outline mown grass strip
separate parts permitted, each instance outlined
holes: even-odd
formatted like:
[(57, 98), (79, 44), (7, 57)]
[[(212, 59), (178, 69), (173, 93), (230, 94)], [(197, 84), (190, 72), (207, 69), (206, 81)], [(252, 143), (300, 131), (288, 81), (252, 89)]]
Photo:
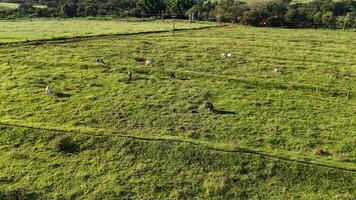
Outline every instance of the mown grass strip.
[[(47, 39), (37, 39), (24, 41), (10, 42), (0, 42), (0, 46), (11, 45), (17, 45), (21, 44), (28, 45), (41, 45), (49, 42), (53, 44), (78, 42), (89, 39), (94, 39), (106, 37), (125, 36), (137, 35), (152, 34), (165, 33), (169, 32), (173, 32), (173, 30), (156, 30), (158, 31), (146, 31), (130, 33), (124, 33), (108, 34), (86, 35), (82, 36), (68, 37), (55, 37)], [(176, 32), (188, 31), (193, 30), (200, 30), (212, 28), (216, 28), (225, 27), (229, 25), (218, 25), (216, 26), (208, 26), (192, 28), (183, 28), (174, 30)]]
[(91, 136), (98, 137), (117, 137), (148, 141), (165, 142), (190, 143), (189, 144), (205, 148), (211, 150), (228, 153), (238, 153), (251, 154), (271, 158), (277, 159), (285, 161), (308, 165), (340, 170), (352, 173), (356, 173), (356, 169), (339, 165), (333, 165), (328, 163), (322, 162), (318, 162), (313, 160), (307, 159), (310, 161), (303, 160), (301, 159), (306, 159), (301, 157), (295, 158), (289, 155), (276, 155), (276, 154), (259, 151), (252, 150), (247, 148), (239, 147), (233, 147), (227, 144), (213, 144), (209, 142), (199, 141), (191, 139), (181, 138), (173, 136), (156, 136), (151, 134), (149, 135), (128, 135), (124, 133), (118, 131), (101, 129), (96, 129), (84, 127), (76, 127), (56, 128), (50, 127), (44, 124), (30, 125), (18, 121), (4, 120), (0, 120), (0, 125), (10, 127), (15, 127), (31, 129), (51, 131), (64, 133), (69, 134), (78, 134)]

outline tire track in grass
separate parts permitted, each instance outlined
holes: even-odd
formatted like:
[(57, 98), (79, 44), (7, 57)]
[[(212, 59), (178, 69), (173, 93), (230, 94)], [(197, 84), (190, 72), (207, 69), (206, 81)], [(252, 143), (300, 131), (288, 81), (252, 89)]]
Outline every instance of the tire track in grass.
[[(264, 81), (262, 78), (254, 79), (239, 78), (234, 76), (228, 75), (224, 75), (201, 72), (189, 70), (168, 70), (164, 69), (164, 70), (156, 68), (138, 67), (132, 67), (131, 65), (132, 70), (137, 70), (138, 73), (148, 71), (159, 73), (173, 72), (186, 75), (188, 77), (192, 77), (192, 78), (196, 77), (213, 78), (220, 80), (231, 81), (266, 89), (271, 89), (269, 88), (284, 90), (297, 90), (309, 92), (317, 92), (333, 97), (341, 97), (345, 98), (349, 100), (355, 98), (356, 94), (356, 90), (348, 89), (331, 88), (329, 87), (302, 83), (294, 82), (283, 82), (285, 83), (274, 81)], [(26, 62), (30, 64), (37, 63), (42, 63), (37, 61), (32, 62), (28, 61)], [(57, 63), (52, 63), (51, 66), (60, 65)]]
[[(24, 124), (20, 124), (17, 120), (17, 122), (1, 121), (0, 119), (0, 125), (12, 128), (23, 128), (35, 130), (50, 131), (61, 133), (69, 134), (73, 134), (84, 135), (94, 137), (116, 137), (132, 139), (145, 141), (158, 142), (164, 142), (187, 143), (199, 147), (215, 151), (227, 153), (239, 153), (250, 154), (258, 156), (286, 161), (315, 167), (322, 167), (332, 169), (339, 170), (350, 173), (356, 173), (356, 169), (352, 168), (348, 168), (324, 163), (317, 163), (317, 162), (301, 160), (289, 157), (288, 155), (280, 156), (265, 152), (248, 149), (247, 148), (233, 147), (232, 149), (228, 149), (221, 147), (214, 146), (214, 144), (207, 144), (207, 142), (199, 141), (194, 140), (190, 139), (179, 138), (170, 136), (155, 136), (130, 135), (114, 131), (100, 129), (98, 130), (94, 130), (91, 128), (89, 128), (84, 131), (80, 130), (80, 128), (76, 128), (65, 130), (65, 129), (41, 126), (33, 126)], [(225, 144), (226, 147), (230, 146)]]
[(313, 92), (319, 92), (327, 95), (332, 96), (346, 97), (350, 99), (354, 97), (356, 93), (356, 90), (349, 90), (333, 88), (329, 88), (324, 86), (320, 86), (308, 84), (299, 83), (295, 82), (287, 82), (285, 83), (268, 81), (264, 81), (260, 79), (253, 80), (249, 79), (238, 78), (233, 76), (207, 73), (188, 70), (164, 70), (148, 68), (137, 67), (131, 69), (142, 70), (148, 70), (153, 71), (158, 73), (161, 72), (175, 72), (179, 74), (183, 74), (187, 75), (191, 77), (197, 76), (202, 77), (207, 77), (219, 79), (219, 80), (223, 79), (227, 81), (233, 81), (266, 89), (272, 88), (277, 89), (286, 90), (284, 89), (293, 90), (297, 90)]

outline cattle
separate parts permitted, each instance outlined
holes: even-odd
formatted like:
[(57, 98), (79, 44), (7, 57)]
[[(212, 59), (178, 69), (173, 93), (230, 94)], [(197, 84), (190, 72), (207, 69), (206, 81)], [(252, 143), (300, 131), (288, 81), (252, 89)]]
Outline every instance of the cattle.
[(146, 60), (145, 64), (147, 65), (145, 66), (152, 66), (153, 64), (152, 65), (152, 60)]
[(50, 86), (47, 86), (45, 90), (45, 91), (47, 95), (51, 95), (52, 94), (52, 90)]
[(205, 109), (208, 111), (214, 111), (214, 105), (210, 102), (206, 102), (205, 105)]
[(128, 72), (128, 81), (131, 81), (133, 76), (133, 73), (130, 69)]
[(275, 74), (282, 74), (284, 70), (281, 68), (275, 68), (274, 71)]

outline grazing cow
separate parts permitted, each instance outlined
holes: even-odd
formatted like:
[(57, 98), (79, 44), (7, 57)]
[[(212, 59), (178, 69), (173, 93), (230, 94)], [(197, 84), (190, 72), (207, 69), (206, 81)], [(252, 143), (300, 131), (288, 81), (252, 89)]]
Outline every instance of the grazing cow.
[(145, 62), (146, 66), (152, 66), (152, 60), (146, 60), (146, 64)]
[(205, 105), (205, 109), (209, 111), (214, 111), (214, 105), (210, 102), (206, 102)]
[(281, 68), (275, 68), (274, 71), (275, 74), (282, 74), (283, 73), (283, 69)]
[(233, 57), (232, 53), (229, 53), (225, 52), (221, 54), (221, 57), (224, 58), (232, 58)]
[(52, 94), (52, 90), (50, 86), (47, 86), (45, 90), (47, 95), (51, 95)]
[(132, 79), (133, 73), (130, 69), (128, 72), (128, 81), (131, 81)]
[(105, 64), (105, 63), (103, 59), (98, 57), (97, 59), (96, 57), (96, 63), (99, 64)]
[(317, 149), (314, 151), (314, 155), (319, 156), (323, 156), (328, 154), (328, 152), (324, 150), (321, 149)]

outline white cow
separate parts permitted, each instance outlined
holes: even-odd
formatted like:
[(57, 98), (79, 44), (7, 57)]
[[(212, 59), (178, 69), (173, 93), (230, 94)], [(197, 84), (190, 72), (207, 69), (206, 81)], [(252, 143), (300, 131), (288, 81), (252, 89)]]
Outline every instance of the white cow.
[(221, 54), (221, 57), (224, 58), (232, 58), (233, 57), (232, 53), (229, 53), (225, 52)]
[(146, 66), (152, 66), (152, 60), (146, 60), (146, 64), (145, 62)]
[(275, 74), (282, 74), (283, 73), (283, 69), (281, 68), (275, 68), (274, 71)]
[(223, 58), (227, 58), (228, 54), (228, 53), (225, 52), (221, 54), (222, 59)]
[(50, 95), (52, 94), (52, 90), (50, 86), (46, 86), (46, 90), (45, 88), (46, 92), (47, 93), (45, 94)]

